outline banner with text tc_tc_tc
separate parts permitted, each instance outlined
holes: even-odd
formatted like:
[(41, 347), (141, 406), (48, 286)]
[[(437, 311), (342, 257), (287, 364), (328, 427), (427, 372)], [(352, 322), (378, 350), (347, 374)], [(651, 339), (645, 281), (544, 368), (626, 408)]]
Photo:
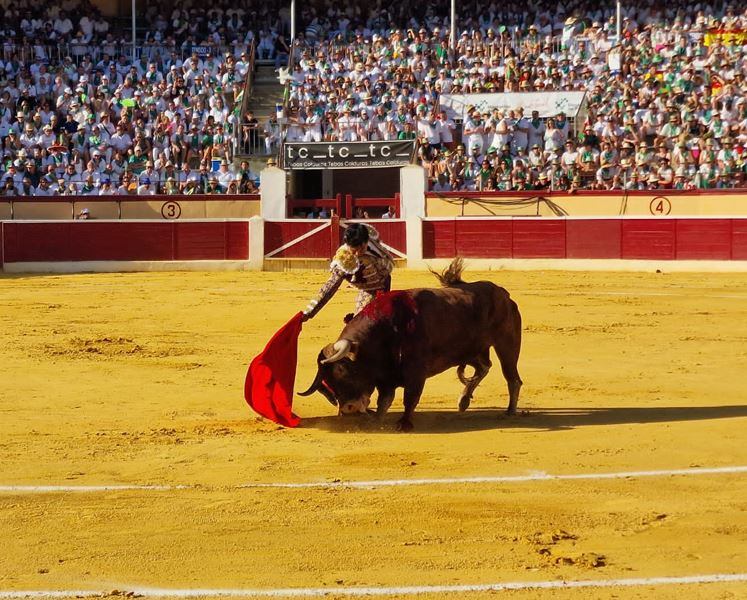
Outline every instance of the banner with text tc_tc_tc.
[(336, 169), (373, 168), (398, 167), (409, 164), (414, 157), (415, 145), (415, 140), (394, 140), (387, 141), (339, 142), (305, 143), (300, 142), (286, 143), (283, 151), (284, 168), (290, 170)]

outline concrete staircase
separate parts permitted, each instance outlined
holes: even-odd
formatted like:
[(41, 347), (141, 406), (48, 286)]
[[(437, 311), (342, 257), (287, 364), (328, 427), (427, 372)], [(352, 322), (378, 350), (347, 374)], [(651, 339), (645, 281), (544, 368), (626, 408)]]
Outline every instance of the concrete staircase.
[(260, 63), (257, 68), (254, 81), (254, 87), (252, 95), (249, 102), (249, 108), (253, 110), (258, 120), (262, 121), (268, 118), (271, 114), (275, 112), (277, 103), (282, 103), (283, 99), (283, 87), (279, 81), (274, 67), (274, 63)]
[[(248, 103), (248, 108), (253, 111), (256, 118), (262, 125), (276, 110), (276, 104), (282, 103), (284, 90), (277, 77), (273, 61), (258, 62), (254, 80), (253, 91)], [(237, 154), (234, 161), (248, 160), (253, 171), (258, 172), (266, 166), (267, 156), (259, 155), (245, 155)], [(264, 152), (264, 146), (260, 149)]]

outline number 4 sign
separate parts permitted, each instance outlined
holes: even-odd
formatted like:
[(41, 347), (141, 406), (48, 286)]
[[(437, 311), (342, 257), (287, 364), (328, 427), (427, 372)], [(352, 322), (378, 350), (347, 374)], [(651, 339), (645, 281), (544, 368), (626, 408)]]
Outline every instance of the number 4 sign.
[(670, 214), (672, 208), (670, 200), (668, 198), (661, 196), (655, 196), (651, 201), (649, 207), (650, 213), (655, 216), (665, 216)]

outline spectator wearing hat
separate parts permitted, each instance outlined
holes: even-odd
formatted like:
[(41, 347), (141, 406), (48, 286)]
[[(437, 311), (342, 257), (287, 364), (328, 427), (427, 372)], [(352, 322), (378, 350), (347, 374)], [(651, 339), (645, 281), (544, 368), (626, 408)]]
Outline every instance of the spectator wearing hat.
[(222, 191), (225, 193), (232, 182), (236, 181), (237, 177), (227, 159), (222, 159), (217, 174), (217, 178)]
[(648, 184), (647, 189), (658, 189), (659, 187), (659, 179), (658, 175), (654, 172), (650, 172), (652, 173), (648, 176)]
[(156, 163), (148, 158), (145, 163), (145, 167), (138, 176), (139, 180), (149, 179), (154, 188), (157, 192), (158, 185), (161, 183), (161, 179), (159, 169), (156, 168)]
[(210, 175), (207, 186), (203, 193), (210, 195), (217, 195), (225, 193), (219, 182), (217, 175)]
[(181, 193), (181, 191), (177, 181), (174, 176), (168, 176), (165, 183), (161, 193), (168, 195), (176, 195)]
[(575, 144), (573, 140), (567, 140), (565, 144), (564, 150), (561, 156), (561, 163), (565, 169), (570, 170), (572, 166), (576, 166), (579, 154), (576, 148)]
[(468, 146), (472, 149), (477, 148), (480, 154), (482, 153), (484, 146), (485, 125), (479, 111), (475, 109), (468, 111), (469, 115), (465, 121), (463, 128), (463, 135), (466, 136)]
[(600, 153), (591, 146), (590, 140), (587, 139), (577, 154), (576, 166), (583, 181), (587, 182), (595, 180), (596, 174), (600, 167), (599, 157)]
[(137, 187), (137, 196), (150, 195), (155, 195), (157, 192), (155, 184), (149, 177), (141, 177), (139, 180), (139, 184)]
[(99, 191), (99, 195), (102, 196), (115, 195), (115, 190), (112, 185), (111, 179), (108, 177), (103, 177), (100, 181)]

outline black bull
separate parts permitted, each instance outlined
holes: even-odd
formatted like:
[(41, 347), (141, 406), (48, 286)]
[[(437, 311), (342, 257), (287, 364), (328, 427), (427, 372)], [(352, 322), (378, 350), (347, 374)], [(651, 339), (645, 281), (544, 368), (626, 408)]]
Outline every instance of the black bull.
[[(303, 396), (319, 391), (344, 414), (366, 412), (372, 392), (377, 389), (377, 415), (382, 416), (389, 410), (397, 387), (404, 387), (404, 412), (397, 427), (405, 432), (412, 429), (412, 418), (427, 379), (452, 367), (457, 367), (457, 375), (465, 387), (459, 399), (460, 412), (468, 408), (475, 389), (488, 373), (491, 366), (489, 351), (492, 345), (499, 359), (509, 392), (508, 414), (515, 414), (522, 382), (517, 369), (521, 343), (521, 317), (517, 306), (506, 290), (488, 281), (466, 283), (461, 279), (462, 263), (457, 258), (443, 274), (436, 274), (444, 287), (406, 290), (379, 295), (346, 325), (336, 342), (325, 347), (318, 355), (318, 371), (314, 381)], [(474, 375), (468, 378), (463, 374), (467, 365), (474, 369)]]

